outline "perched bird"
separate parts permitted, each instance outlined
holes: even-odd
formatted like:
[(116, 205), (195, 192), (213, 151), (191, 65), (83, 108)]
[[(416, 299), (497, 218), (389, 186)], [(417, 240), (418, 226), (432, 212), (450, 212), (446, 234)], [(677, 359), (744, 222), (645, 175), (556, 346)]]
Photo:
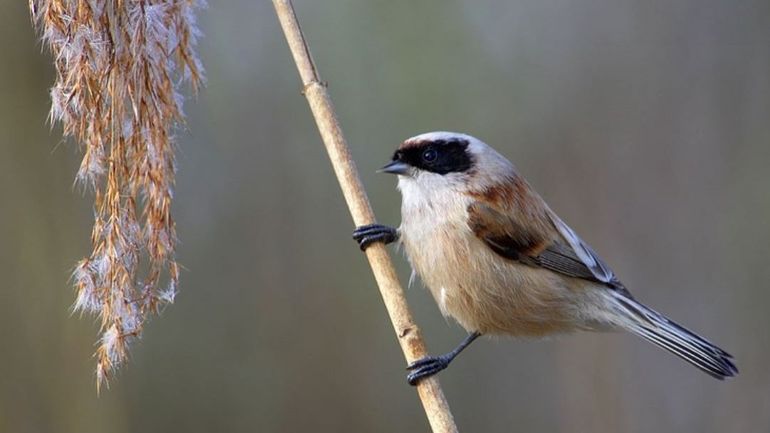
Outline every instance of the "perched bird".
[(402, 195), (402, 221), (399, 229), (377, 224), (358, 227), (352, 234), (362, 250), (374, 242), (389, 243), (400, 239), (414, 271), (429, 289), (444, 315), (452, 317), (470, 334), (456, 349), (444, 355), (420, 359), (409, 366), (408, 382), (414, 386), (420, 379), (442, 371), (466, 347), (481, 335), (541, 336), (578, 330), (625, 330), (675, 354), (718, 380), (738, 373), (730, 354), (636, 300), (602, 259), (566, 224), (548, 206), (507, 159), (482, 141), (468, 135), (449, 132), (431, 132), (408, 139), (395, 151), (391, 161), (380, 171), (398, 175), (398, 187)]

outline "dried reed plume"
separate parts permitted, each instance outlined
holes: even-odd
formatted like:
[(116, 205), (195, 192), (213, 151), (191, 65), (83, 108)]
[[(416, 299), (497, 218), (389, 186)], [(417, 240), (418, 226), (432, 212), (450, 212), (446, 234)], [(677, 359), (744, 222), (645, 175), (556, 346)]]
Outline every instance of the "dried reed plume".
[(97, 389), (126, 358), (129, 340), (139, 336), (148, 315), (174, 300), (179, 278), (179, 267), (175, 259), (175, 227), (170, 213), (175, 171), (172, 127), (183, 120), (182, 97), (178, 91), (181, 83), (187, 81), (196, 91), (203, 79), (203, 70), (195, 51), (197, 32), (194, 11), (203, 6), (203, 0), (29, 0), (33, 21), (41, 28), (43, 41), (53, 53), (57, 77), (51, 91), (51, 120), (61, 122), (65, 136), (75, 137), (85, 151), (76, 178), (78, 183), (94, 190), (95, 200), (91, 255), (77, 264), (72, 276), (77, 293), (74, 310), (99, 314), (102, 335), (97, 344)]

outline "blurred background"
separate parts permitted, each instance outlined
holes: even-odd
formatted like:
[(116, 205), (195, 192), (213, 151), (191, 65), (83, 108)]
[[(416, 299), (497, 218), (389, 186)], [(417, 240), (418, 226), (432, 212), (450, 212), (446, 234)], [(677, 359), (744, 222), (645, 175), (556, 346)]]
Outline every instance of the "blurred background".
[[(608, 1), (413, 1), (297, 0), (295, 5), (381, 223), (398, 224), (400, 199), (392, 177), (374, 174), (403, 138), (438, 128), (478, 135), (511, 159), (558, 213), (607, 259), (635, 295), (735, 354), (741, 375), (723, 384), (633, 336), (580, 334), (541, 341), (486, 340), (462, 355), (440, 378), (462, 432), (552, 431), (567, 432), (754, 432), (770, 430), (770, 169), (770, 2), (760, 0)], [(300, 88), (298, 77), (269, 1), (214, 2), (200, 14), (202, 58), (208, 72), (208, 86), (186, 105), (188, 128), (180, 133), (179, 169), (174, 210), (180, 242), (177, 253), (185, 269), (177, 302), (149, 324), (130, 361), (98, 398), (95, 391), (94, 364), (95, 319), (70, 315), (74, 294), (68, 279), (76, 261), (89, 254), (93, 199), (72, 187), (80, 156), (76, 144), (61, 141), (61, 130), (46, 123), (53, 69), (30, 24), (26, 2), (5, 0), (0, 3), (0, 271), (0, 432), (405, 432), (429, 430), (415, 391), (405, 383), (404, 361), (366, 261), (349, 237), (353, 227)], [(444, 318), (419, 282), (407, 294), (433, 354), (448, 351), (466, 334)], [(404, 284), (410, 273), (403, 257), (394, 254)]]

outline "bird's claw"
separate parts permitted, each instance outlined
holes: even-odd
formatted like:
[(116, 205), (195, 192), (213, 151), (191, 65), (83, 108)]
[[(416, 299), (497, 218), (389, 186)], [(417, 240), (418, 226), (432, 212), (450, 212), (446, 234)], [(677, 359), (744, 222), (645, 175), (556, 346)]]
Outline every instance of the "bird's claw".
[(382, 242), (386, 244), (394, 242), (398, 237), (397, 229), (387, 226), (379, 224), (371, 224), (357, 227), (353, 232), (353, 238), (358, 244), (361, 250), (363, 251), (374, 242)]
[(407, 376), (407, 380), (410, 385), (415, 386), (421, 379), (432, 376), (448, 367), (448, 366), (452, 359), (445, 355), (436, 357), (428, 356), (420, 359), (410, 364), (406, 369), (411, 371)]

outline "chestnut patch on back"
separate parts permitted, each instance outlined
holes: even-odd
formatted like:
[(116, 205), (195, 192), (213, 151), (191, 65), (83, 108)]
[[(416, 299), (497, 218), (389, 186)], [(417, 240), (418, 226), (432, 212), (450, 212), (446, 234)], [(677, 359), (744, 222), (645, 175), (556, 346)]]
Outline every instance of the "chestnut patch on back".
[(468, 207), (469, 223), (470, 228), (476, 236), (485, 242), (495, 253), (512, 260), (521, 260), (525, 258), (536, 256), (548, 245), (549, 241), (545, 236), (528, 229), (526, 225), (513, 218), (509, 218), (479, 202), (475, 202)]
[(537, 256), (551, 243), (551, 226), (539, 199), (533, 196), (530, 187), (522, 178), (516, 175), (512, 175), (503, 181), (483, 189), (467, 193), (476, 200), (468, 207), (469, 225), (472, 231), (500, 256), (515, 260)]
[[(526, 204), (530, 195), (529, 188), (525, 181), (518, 176), (514, 176), (506, 177), (506, 180), (479, 191), (472, 191), (468, 193), (471, 197), (485, 203), (489, 203), (502, 209), (515, 209), (519, 212), (525, 212), (530, 213), (534, 210), (541, 214), (541, 208), (538, 206), (531, 209)], [(535, 204), (531, 199), (529, 204)]]

